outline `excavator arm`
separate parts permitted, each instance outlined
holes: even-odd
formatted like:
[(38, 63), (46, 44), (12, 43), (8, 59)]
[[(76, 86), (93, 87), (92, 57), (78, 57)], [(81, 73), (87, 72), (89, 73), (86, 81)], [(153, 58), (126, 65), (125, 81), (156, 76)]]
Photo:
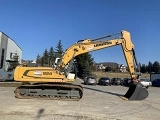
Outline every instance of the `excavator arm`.
[[(83, 90), (82, 86), (69, 83), (67, 82), (73, 82), (75, 78), (74, 73), (67, 72), (66, 73), (68, 64), (70, 64), (74, 58), (75, 57), (81, 54), (82, 54), (95, 51), (114, 46), (121, 45), (127, 65), (128, 65), (130, 75), (132, 79), (138, 79), (139, 75), (136, 71), (135, 69), (140, 67), (137, 66), (138, 64), (136, 59), (134, 50), (134, 46), (131, 40), (130, 33), (126, 31), (121, 31), (116, 38), (111, 35), (108, 35), (100, 38), (94, 39), (93, 40), (89, 39), (81, 40), (76, 43), (72, 45), (66, 50), (56, 68), (55, 69), (50, 67), (24, 67), (20, 66), (16, 67), (15, 71), (14, 72), (14, 80), (16, 81), (27, 82), (31, 82), (34, 84), (25, 85), (19, 86), (21, 87), (16, 88), (15, 93), (16, 97), (19, 98), (38, 98), (36, 97), (51, 99), (58, 99), (77, 100), (81, 99), (83, 95)], [(129, 100), (142, 100), (148, 97), (148, 91), (144, 88), (143, 88), (141, 83), (136, 82), (132, 81), (132, 83), (127, 92), (124, 96), (121, 96), (122, 99)]]
[[(89, 39), (79, 41), (75, 44), (69, 47), (65, 52), (57, 68), (57, 72), (58, 72), (63, 69), (64, 69), (67, 64), (75, 57), (81, 54), (82, 54), (95, 51), (102, 49), (103, 49), (114, 46), (121, 45), (124, 55), (127, 65), (129, 69), (129, 71), (131, 78), (133, 78), (137, 77), (137, 79), (139, 75), (136, 75), (135, 69), (138, 64), (136, 59), (134, 50), (134, 46), (131, 40), (130, 33), (126, 31), (122, 31), (120, 36), (118, 36), (118, 38), (103, 40), (104, 37), (103, 37), (96, 39), (93, 40)], [(108, 37), (112, 37), (112, 35), (107, 35), (109, 36), (105, 36), (108, 38)]]

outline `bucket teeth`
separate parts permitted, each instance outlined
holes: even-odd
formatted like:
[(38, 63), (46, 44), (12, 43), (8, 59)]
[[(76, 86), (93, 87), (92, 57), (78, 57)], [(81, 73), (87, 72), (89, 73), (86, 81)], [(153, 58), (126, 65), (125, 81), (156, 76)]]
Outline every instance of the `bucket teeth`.
[(123, 96), (120, 96), (120, 98), (124, 100), (128, 100), (129, 99)]

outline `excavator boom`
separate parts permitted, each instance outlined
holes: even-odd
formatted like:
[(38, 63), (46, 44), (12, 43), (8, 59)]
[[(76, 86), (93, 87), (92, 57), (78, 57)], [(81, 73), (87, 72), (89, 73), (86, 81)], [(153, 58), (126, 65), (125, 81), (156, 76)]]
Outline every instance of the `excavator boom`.
[[(139, 73), (138, 75), (135, 69), (136, 69), (138, 64), (136, 59), (134, 50), (134, 46), (131, 40), (130, 33), (126, 31), (121, 31), (120, 36), (119, 36), (115, 38), (111, 38), (112, 35), (110, 35), (92, 40), (90, 39), (81, 40), (74, 44), (69, 47), (65, 52), (62, 57), (60, 61), (57, 65), (56, 68), (46, 67), (24, 67), (20, 66), (16, 67), (14, 74), (14, 81), (29, 82), (34, 84), (27, 85), (23, 85), (19, 87), (15, 90), (16, 97), (19, 98), (35, 98), (39, 97), (42, 98), (57, 99), (78, 100), (82, 98), (83, 94), (83, 88), (79, 85), (75, 85), (67, 82), (73, 82), (75, 79), (75, 75), (74, 73), (70, 73), (69, 68), (70, 63), (72, 63), (75, 57), (81, 54), (82, 54), (95, 51), (114, 46), (121, 45), (127, 65), (128, 65), (130, 75), (132, 79), (139, 78)], [(141, 100), (145, 99), (148, 95), (148, 91), (139, 83), (131, 82), (133, 83), (130, 87), (126, 94), (120, 97), (123, 99), (128, 100)], [(104, 38), (110, 38), (108, 39), (103, 40), (105, 39)]]

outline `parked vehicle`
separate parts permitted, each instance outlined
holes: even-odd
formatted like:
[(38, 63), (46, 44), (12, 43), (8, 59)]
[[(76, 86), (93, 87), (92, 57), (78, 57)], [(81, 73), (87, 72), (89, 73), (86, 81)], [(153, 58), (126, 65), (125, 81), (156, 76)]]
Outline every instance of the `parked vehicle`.
[(156, 79), (152, 81), (152, 86), (159, 87), (160, 87), (160, 79)]
[(150, 73), (150, 80), (152, 81), (156, 79), (160, 79), (160, 73)]
[(131, 78), (124, 78), (123, 81), (123, 85), (126, 86), (130, 86)]
[(84, 82), (84, 84), (89, 85), (97, 85), (97, 81), (95, 77), (89, 76), (87, 77), (85, 77)]
[(140, 81), (143, 86), (147, 88), (151, 86), (152, 84), (150, 80), (145, 78), (140, 78)]
[(123, 85), (123, 80), (120, 78), (112, 78), (111, 80), (111, 84), (114, 85)]
[(110, 78), (106, 77), (102, 77), (98, 80), (98, 84), (101, 85), (111, 85), (110, 80)]

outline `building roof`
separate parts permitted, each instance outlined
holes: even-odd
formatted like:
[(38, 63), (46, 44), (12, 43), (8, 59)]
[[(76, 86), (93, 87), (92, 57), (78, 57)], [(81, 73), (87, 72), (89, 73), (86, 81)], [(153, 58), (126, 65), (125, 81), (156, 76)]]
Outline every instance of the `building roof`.
[(4, 34), (6, 36), (12, 40), (19, 48), (23, 51), (19, 45), (11, 38), (3, 32), (1, 30), (0, 33)]

